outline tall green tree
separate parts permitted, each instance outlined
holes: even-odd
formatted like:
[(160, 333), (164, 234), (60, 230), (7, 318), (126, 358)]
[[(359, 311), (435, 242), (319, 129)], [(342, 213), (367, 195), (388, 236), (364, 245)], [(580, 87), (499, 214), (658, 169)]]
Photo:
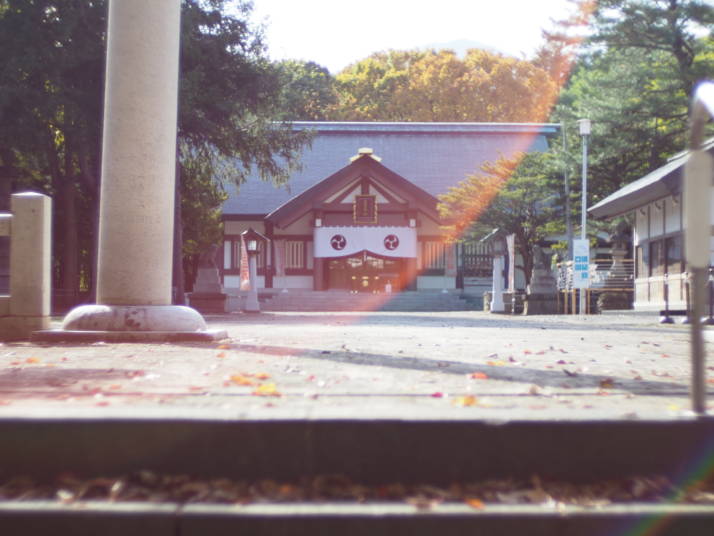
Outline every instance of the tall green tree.
[(552, 153), (531, 153), (516, 155), (510, 159), (503, 158), (483, 165), (481, 172), (471, 175), (439, 197), (439, 213), (448, 223), (447, 228), (453, 236), (483, 236), (496, 228), (507, 234), (514, 234), (517, 251), (522, 257), (522, 269), (527, 286), (530, 282), (534, 263), (534, 247), (544, 241), (549, 234), (563, 231), (559, 222), (563, 212), (562, 181), (557, 160)]
[(547, 116), (556, 96), (556, 86), (547, 73), (530, 62), (479, 50), (470, 50), (462, 60), (451, 50), (425, 50), (380, 52), (350, 66), (336, 76), (336, 86), (340, 101), (331, 117), (344, 120), (393, 121), (502, 121), (518, 122), (541, 121)]
[[(548, 60), (548, 51), (572, 57), (574, 44), (582, 41), (572, 74), (551, 119), (565, 122), (570, 139), (579, 139), (574, 121), (585, 116), (593, 121), (593, 132), (590, 140), (589, 205), (663, 164), (667, 158), (685, 147), (689, 100), (695, 82), (714, 72), (714, 42), (711, 37), (714, 26), (714, 7), (700, 0), (572, 0), (577, 9), (574, 16), (560, 23), (559, 28), (546, 36), (546, 43), (541, 51), (543, 61)], [(578, 144), (574, 144), (571, 164), (579, 163)], [(572, 176), (579, 177), (580, 171), (576, 164)]]
[(283, 60), (277, 64), (281, 77), (281, 98), (283, 102), (282, 107), (285, 119), (297, 121), (321, 121), (326, 120), (330, 109), (334, 108), (337, 102), (337, 97), (334, 78), (327, 69), (312, 61), (290, 60)]

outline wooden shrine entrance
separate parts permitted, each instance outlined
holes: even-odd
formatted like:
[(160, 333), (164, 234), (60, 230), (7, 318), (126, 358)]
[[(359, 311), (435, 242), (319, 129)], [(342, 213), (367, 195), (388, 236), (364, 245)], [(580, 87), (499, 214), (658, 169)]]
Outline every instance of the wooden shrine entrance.
[(388, 285), (391, 285), (391, 292), (398, 292), (404, 286), (404, 261), (400, 258), (390, 258), (374, 256), (364, 251), (348, 257), (328, 259), (328, 280), (330, 289), (342, 289), (357, 292), (382, 293), (386, 291)]

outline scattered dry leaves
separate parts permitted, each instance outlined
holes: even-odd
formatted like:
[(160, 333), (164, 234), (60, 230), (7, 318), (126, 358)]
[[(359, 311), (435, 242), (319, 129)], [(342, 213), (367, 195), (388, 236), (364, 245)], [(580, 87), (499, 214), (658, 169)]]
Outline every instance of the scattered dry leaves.
[(112, 478), (80, 478), (68, 473), (39, 481), (20, 476), (0, 480), (0, 500), (55, 500), (62, 503), (97, 500), (108, 501), (239, 504), (275, 502), (377, 501), (404, 502), (420, 510), (429, 510), (444, 502), (461, 503), (480, 511), (488, 504), (543, 504), (561, 508), (567, 505), (595, 508), (614, 503), (657, 502), (667, 500), (703, 504), (714, 504), (714, 482), (710, 479), (700, 481), (679, 490), (664, 476), (638, 476), (584, 483), (546, 480), (534, 475), (530, 480), (506, 479), (455, 482), (445, 487), (423, 484), (386, 483), (372, 486), (356, 482), (344, 476), (332, 474), (304, 477), (295, 481), (283, 482), (267, 479), (252, 481), (223, 478), (199, 479), (184, 475), (167, 475), (144, 470)]
[(256, 385), (256, 382), (245, 375), (241, 374), (237, 374), (230, 376), (229, 380), (237, 385), (248, 386), (252, 386)]

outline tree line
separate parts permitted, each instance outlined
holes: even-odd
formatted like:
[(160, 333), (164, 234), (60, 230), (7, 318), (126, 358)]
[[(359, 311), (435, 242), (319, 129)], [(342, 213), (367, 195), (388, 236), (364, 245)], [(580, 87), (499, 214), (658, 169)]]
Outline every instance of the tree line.
[[(532, 58), (514, 58), (483, 50), (469, 50), (463, 57), (450, 50), (379, 51), (333, 75), (316, 62), (291, 60), (273, 62), (268, 59), (261, 28), (252, 23), (250, 2), (221, 0), (182, 0), (182, 28), (178, 135), (175, 287), (191, 281), (199, 253), (220, 239), (220, 207), (225, 195), (222, 184), (244, 181), (249, 170), (256, 169), (263, 179), (282, 184), (299, 162), (300, 149), (310, 142), (310, 134), (291, 130), (291, 120), (531, 122), (562, 122), (571, 141), (577, 138), (575, 120), (585, 116), (592, 120), (589, 205), (651, 170), (684, 147), (689, 95), (696, 81), (714, 73), (713, 8), (702, 0), (573, 0), (571, 16), (544, 33), (543, 43)], [(0, 200), (12, 189), (30, 187), (44, 191), (55, 199), (53, 286), (70, 294), (93, 288), (96, 244), (107, 0), (0, 0)], [(551, 152), (488, 164), (442, 197), (441, 210), (456, 235), (477, 235), (493, 225), (518, 234), (527, 265), (531, 246), (562, 226), (564, 201), (562, 183), (563, 168), (572, 179), (573, 211), (578, 212), (579, 147), (574, 143), (565, 151), (558, 141)]]

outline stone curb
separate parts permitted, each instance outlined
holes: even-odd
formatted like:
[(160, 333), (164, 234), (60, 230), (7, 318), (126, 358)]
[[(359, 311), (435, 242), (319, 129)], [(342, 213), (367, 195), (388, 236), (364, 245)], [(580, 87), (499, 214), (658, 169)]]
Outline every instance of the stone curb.
[(714, 516), (714, 507), (694, 505), (648, 504), (611, 505), (596, 509), (570, 506), (518, 505), (488, 505), (478, 510), (459, 504), (442, 504), (428, 510), (418, 510), (413, 506), (401, 503), (332, 503), (310, 504), (195, 505), (91, 502), (64, 504), (46, 501), (0, 502), (0, 524), (8, 534), (45, 534), (62, 535), (86, 534), (150, 536), (217, 536), (238, 534), (267, 535), (319, 534), (370, 535), (494, 534), (527, 534), (537, 536), (567, 535), (594, 536), (629, 533), (637, 528), (656, 527), (659, 535), (685, 534), (689, 536), (710, 535)]

